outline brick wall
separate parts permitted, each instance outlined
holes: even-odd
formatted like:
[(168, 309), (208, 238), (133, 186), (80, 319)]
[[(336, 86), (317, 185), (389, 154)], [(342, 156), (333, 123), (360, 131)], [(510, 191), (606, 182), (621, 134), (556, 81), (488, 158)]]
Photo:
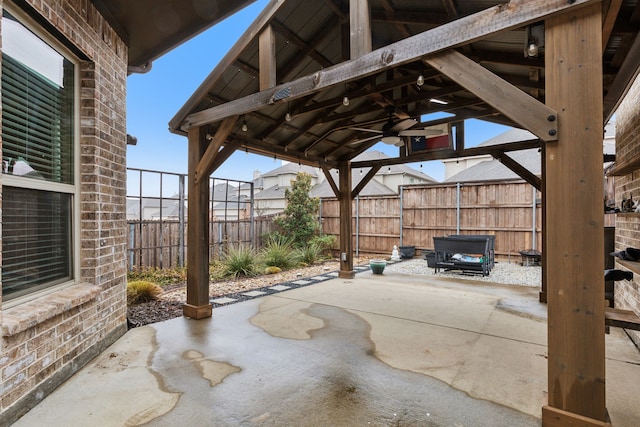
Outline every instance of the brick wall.
[[(638, 101), (640, 97), (640, 78), (637, 78), (630, 91), (621, 104), (616, 115), (616, 153), (617, 163), (623, 164), (636, 156), (640, 153), (640, 105)], [(640, 213), (629, 213), (616, 215), (616, 233), (615, 242), (616, 250), (622, 250), (628, 247), (640, 248)], [(638, 268), (634, 268), (634, 280), (630, 282), (624, 281), (615, 282), (615, 304), (616, 308), (631, 309), (640, 315), (640, 262)], [(635, 171), (627, 175), (616, 178), (616, 205), (620, 206), (622, 199), (632, 196), (634, 200), (640, 200), (640, 163)], [(636, 345), (640, 345), (640, 333), (633, 331), (629, 331)], [(629, 269), (617, 263), (615, 268)]]
[(126, 104), (127, 48), (88, 0), (26, 0), (32, 12), (41, 15), (84, 55), (80, 68), (81, 86), (80, 102), (81, 116), (80, 149), (81, 176), (80, 219), (81, 223), (80, 272), (78, 283), (37, 299), (6, 309), (0, 309), (1, 336), (0, 343), (0, 425), (10, 424), (126, 331)]

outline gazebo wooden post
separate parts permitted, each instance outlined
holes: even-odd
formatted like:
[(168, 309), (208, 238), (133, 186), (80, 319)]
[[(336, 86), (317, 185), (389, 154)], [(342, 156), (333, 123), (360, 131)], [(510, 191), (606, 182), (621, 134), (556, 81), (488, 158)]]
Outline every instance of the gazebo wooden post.
[(353, 254), (352, 231), (352, 206), (351, 183), (351, 166), (350, 162), (341, 162), (338, 167), (339, 175), (339, 194), (340, 220), (340, 263), (339, 278), (355, 278), (355, 272), (353, 268)]
[(200, 319), (212, 316), (212, 306), (209, 301), (208, 260), (209, 262), (208, 225), (209, 179), (197, 179), (197, 168), (207, 148), (206, 132), (203, 127), (196, 127), (188, 130), (188, 215), (187, 252), (187, 293), (186, 302), (183, 308), (183, 316), (195, 319)]
[(602, 171), (603, 96), (602, 67), (602, 4), (596, 3), (545, 20), (546, 104), (558, 112), (558, 141), (547, 143), (545, 151), (546, 209), (544, 229), (547, 234), (544, 250), (546, 254), (548, 317), (548, 405), (542, 408), (542, 426), (608, 426), (605, 395), (605, 364), (603, 248), (604, 243), (603, 230), (604, 225)]

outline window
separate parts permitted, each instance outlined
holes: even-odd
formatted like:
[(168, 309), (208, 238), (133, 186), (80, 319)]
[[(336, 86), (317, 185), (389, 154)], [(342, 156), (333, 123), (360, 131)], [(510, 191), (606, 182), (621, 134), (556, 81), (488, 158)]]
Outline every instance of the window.
[(2, 22), (2, 226), (2, 296), (4, 301), (70, 281), (74, 277), (73, 254), (73, 217), (76, 188), (75, 182), (76, 110), (76, 63), (58, 49), (55, 43), (47, 43), (47, 36), (39, 37), (27, 18), (10, 8), (3, 11)]

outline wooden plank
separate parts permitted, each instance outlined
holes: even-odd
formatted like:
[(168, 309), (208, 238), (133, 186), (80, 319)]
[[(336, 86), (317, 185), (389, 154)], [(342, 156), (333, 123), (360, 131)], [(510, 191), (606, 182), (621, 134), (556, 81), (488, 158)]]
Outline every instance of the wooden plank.
[(544, 406), (542, 409), (542, 425), (545, 427), (611, 427), (611, 423), (604, 421), (597, 420), (573, 413), (549, 406)]
[(189, 147), (188, 156), (188, 205), (187, 258), (187, 292), (186, 303), (183, 308), (184, 316), (196, 319), (211, 317), (212, 313), (212, 307), (209, 301), (209, 285), (208, 264), (209, 258), (208, 235), (208, 221), (209, 179), (202, 179), (196, 182), (196, 172), (207, 145), (205, 129), (201, 128), (194, 128), (189, 131), (188, 140)]
[(213, 171), (212, 165), (218, 154), (221, 146), (225, 143), (226, 139), (232, 130), (236, 122), (238, 117), (232, 117), (225, 120), (221, 125), (216, 133), (212, 138), (206, 134), (205, 139), (211, 139), (205, 152), (199, 160), (194, 173), (194, 183), (198, 183), (201, 181), (208, 180), (209, 176)]
[(611, 35), (617, 17), (621, 6), (623, 1), (621, 0), (611, 0), (610, 2), (604, 18), (603, 27), (602, 42), (603, 50), (605, 49)]
[(259, 86), (261, 91), (266, 90), (275, 86), (276, 86), (276, 59), (275, 36), (272, 26), (268, 25), (260, 34), (259, 39)]
[(336, 197), (340, 198), (340, 190), (337, 186), (332, 176), (330, 171), (325, 165), (321, 165), (322, 170), (325, 176), (327, 181)]
[(514, 160), (503, 151), (498, 151), (494, 155), (500, 162), (522, 178), (537, 189), (537, 190), (541, 190), (541, 178), (530, 172), (530, 171)]
[(630, 310), (626, 310), (613, 308), (609, 307), (605, 307), (605, 325), (609, 326), (622, 328), (636, 330), (640, 330), (640, 317)]
[(557, 144), (545, 144), (545, 169), (547, 213), (544, 226), (547, 236), (545, 249), (546, 256), (548, 316), (548, 400), (551, 407), (596, 420), (606, 421), (605, 378), (604, 307), (602, 302), (604, 293), (604, 279), (602, 273), (604, 258), (602, 159), (603, 104), (601, 42), (602, 9), (599, 3), (545, 21), (546, 103), (558, 112), (559, 127)]
[(355, 198), (366, 185), (375, 175), (380, 169), (381, 166), (373, 166), (367, 173), (360, 181), (356, 186), (351, 193), (351, 199)]
[[(465, 44), (511, 29), (515, 28), (594, 3), (599, 4), (599, 0), (577, 0), (570, 2), (563, 0), (512, 0), (507, 5), (501, 4), (388, 45), (356, 58), (319, 71), (315, 73), (255, 94), (188, 115), (179, 125), (171, 121), (172, 129), (180, 128), (184, 130), (194, 127), (216, 122), (232, 116), (237, 116), (261, 109), (276, 102), (275, 94), (289, 93), (283, 100), (291, 101), (317, 92), (321, 90), (380, 72), (389, 68), (412, 62), (422, 57)], [(202, 84), (199, 90), (204, 90), (214, 82), (207, 79), (208, 85)]]
[(353, 162), (354, 169), (371, 167), (375, 165), (385, 166), (442, 159), (447, 159), (457, 157), (466, 157), (479, 156), (489, 154), (497, 150), (506, 151), (517, 151), (540, 147), (540, 139), (531, 140), (502, 144), (491, 146), (478, 146), (465, 149), (459, 153), (453, 150), (440, 150), (429, 152), (422, 154), (412, 154), (412, 156), (403, 158), (385, 158), (373, 160)]
[(339, 194), (340, 216), (340, 264), (339, 277), (344, 278), (351, 278), (355, 277), (355, 273), (353, 269), (353, 253), (352, 230), (352, 210), (351, 187), (351, 167), (349, 162), (342, 162), (339, 166)]
[(355, 59), (371, 52), (372, 48), (371, 28), (370, 19), (369, 0), (350, 0), (349, 3), (350, 14), (349, 12), (350, 24), (350, 55), (351, 59)]
[(557, 140), (557, 113), (550, 108), (516, 87), (497, 76), (490, 71), (455, 50), (450, 50), (424, 59), (427, 63), (453, 80), (461, 86), (465, 88), (502, 113), (534, 134), (543, 141), (552, 141)]

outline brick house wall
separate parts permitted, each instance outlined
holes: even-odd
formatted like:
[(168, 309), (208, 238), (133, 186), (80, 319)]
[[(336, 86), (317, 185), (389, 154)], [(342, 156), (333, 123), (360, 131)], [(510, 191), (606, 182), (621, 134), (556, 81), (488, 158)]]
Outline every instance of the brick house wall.
[(27, 0), (21, 2), (53, 26), (66, 43), (82, 54), (80, 69), (81, 86), (79, 103), (81, 112), (80, 151), (80, 260), (80, 276), (73, 285), (9, 308), (0, 308), (0, 425), (9, 425), (109, 345), (126, 332), (126, 105), (127, 47), (88, 0)]
[[(616, 162), (623, 165), (640, 155), (640, 105), (638, 101), (640, 97), (640, 78), (637, 78), (631, 89), (620, 106), (616, 114)], [(615, 283), (615, 307), (619, 308), (633, 310), (636, 314), (640, 314), (640, 263), (625, 262), (621, 263), (616, 261), (616, 268), (634, 271), (634, 281), (620, 281)], [(615, 247), (617, 251), (629, 247), (640, 248), (640, 213), (625, 213), (616, 215)], [(623, 198), (628, 198), (632, 196), (634, 200), (640, 200), (640, 161), (634, 171), (624, 176), (617, 176), (615, 182), (616, 205), (620, 207)], [(640, 334), (636, 331), (628, 331), (635, 343), (640, 346)]]

